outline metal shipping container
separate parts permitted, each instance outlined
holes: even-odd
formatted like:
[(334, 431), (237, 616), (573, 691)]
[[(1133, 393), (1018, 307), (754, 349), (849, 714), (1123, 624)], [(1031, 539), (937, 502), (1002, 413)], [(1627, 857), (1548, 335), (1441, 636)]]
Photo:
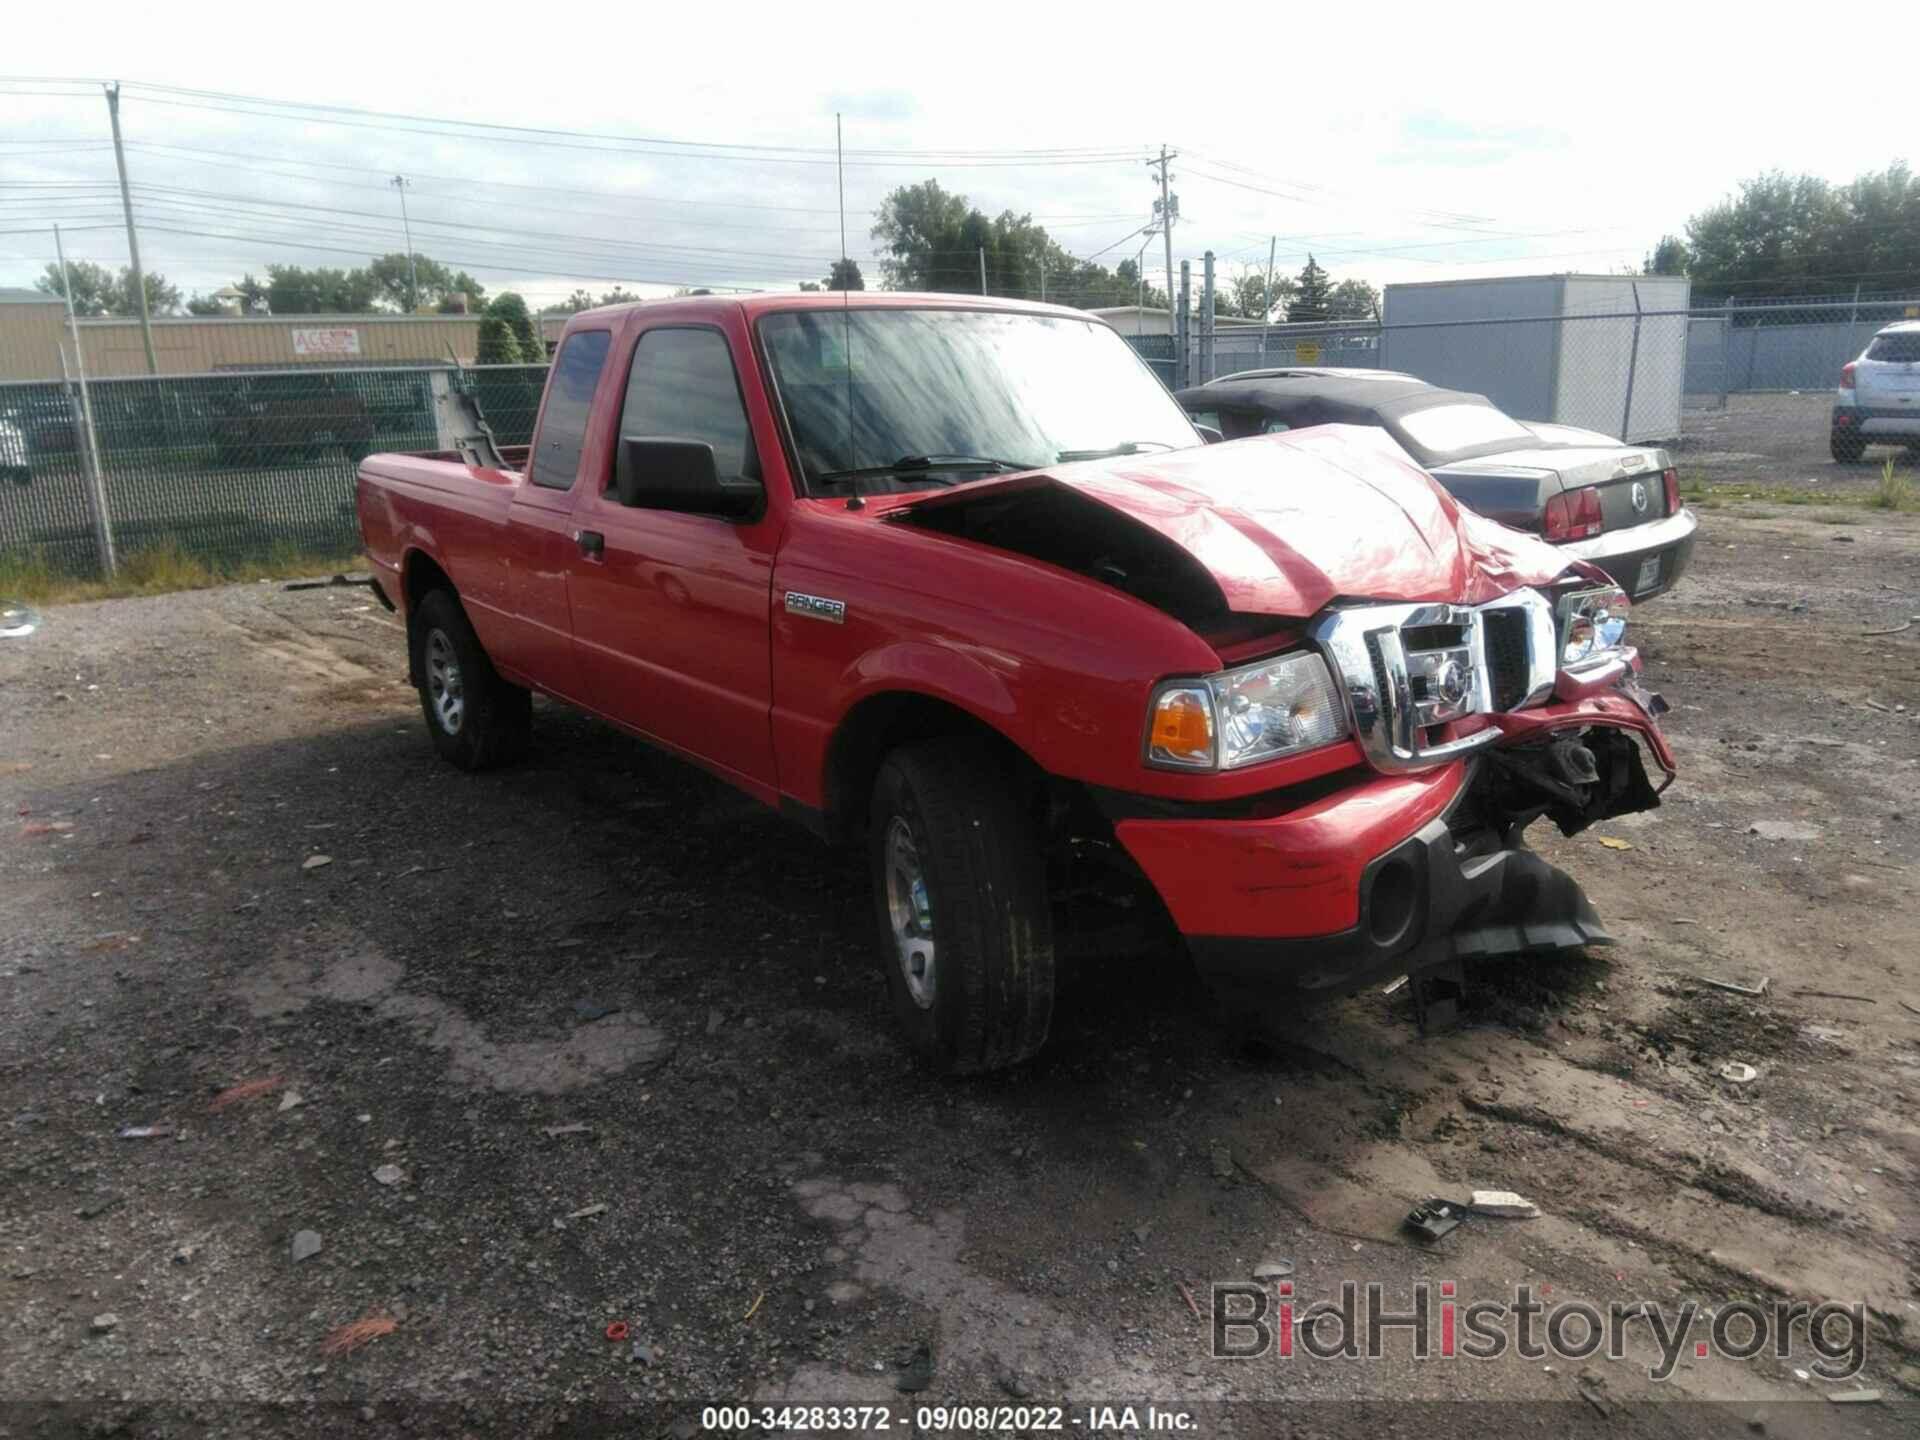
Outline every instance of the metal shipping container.
[(1387, 285), (1385, 289), (1381, 364), (1445, 387), (1481, 393), (1517, 418), (1575, 425), (1642, 443), (1679, 437), (1686, 368), (1688, 281), (1685, 277), (1555, 275)]

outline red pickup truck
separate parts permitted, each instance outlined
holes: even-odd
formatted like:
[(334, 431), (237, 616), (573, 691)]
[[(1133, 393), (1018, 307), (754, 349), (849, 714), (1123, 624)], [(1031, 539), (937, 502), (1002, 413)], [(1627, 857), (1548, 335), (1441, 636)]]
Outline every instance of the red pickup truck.
[(572, 319), (557, 350), (524, 471), (450, 454), (370, 456), (358, 471), (358, 515), (379, 591), (408, 621), (411, 668), (435, 747), (466, 769), (509, 761), (528, 745), (533, 689), (678, 753), (832, 840), (865, 845), (881, 966), (906, 1037), (940, 1071), (987, 1071), (1032, 1055), (1048, 1033), (1057, 949), (1124, 914), (1170, 921), (1205, 974), (1220, 983), (1335, 993), (1381, 978), (1442, 974), (1475, 957), (1578, 947), (1608, 939), (1577, 885), (1521, 845), (1521, 830), (1543, 814), (1567, 831), (1657, 803), (1640, 748), (1672, 779), (1674, 763), (1624, 633), (1627, 599), (1600, 571), (1464, 510), (1376, 430), (1335, 425), (1209, 445), (1132, 351), (1102, 322), (1070, 309), (959, 297), (861, 293), (681, 299), (588, 311)]

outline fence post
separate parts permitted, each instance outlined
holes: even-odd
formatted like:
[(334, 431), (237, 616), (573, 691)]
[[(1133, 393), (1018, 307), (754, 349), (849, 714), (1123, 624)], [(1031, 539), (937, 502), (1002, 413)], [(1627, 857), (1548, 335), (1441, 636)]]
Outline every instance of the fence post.
[[(111, 518), (100, 464), (96, 437), (82, 360), (79, 366), (78, 406), (69, 392), (68, 400), (70, 417), (75, 431), (76, 447), (80, 453), (86, 480), (98, 562), (104, 575), (110, 579), (117, 574), (117, 559), (112, 535)], [(64, 343), (59, 348), (64, 384), (71, 390), (73, 382)]]
[(1191, 262), (1182, 260), (1180, 272), (1181, 276), (1175, 323), (1174, 361), (1175, 389), (1186, 388), (1191, 382), (1190, 328), (1191, 296)]
[(1621, 432), (1621, 440), (1632, 444), (1630, 435), (1632, 406), (1634, 394), (1642, 322), (1641, 317), (1642, 309), (1636, 281), (1631, 287), (1635, 308)]
[(1215, 255), (1209, 250), (1204, 253), (1203, 272), (1202, 307), (1200, 321), (1201, 363), (1200, 384), (1210, 383), (1215, 377), (1216, 368), (1215, 357), (1216, 334), (1215, 329)]

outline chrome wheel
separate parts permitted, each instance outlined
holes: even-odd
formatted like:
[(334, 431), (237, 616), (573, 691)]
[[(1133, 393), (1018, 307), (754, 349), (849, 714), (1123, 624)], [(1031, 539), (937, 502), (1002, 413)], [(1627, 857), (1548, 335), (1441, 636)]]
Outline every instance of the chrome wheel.
[(886, 845), (887, 902), (897, 957), (909, 995), (920, 1009), (930, 1009), (933, 1003), (935, 976), (935, 941), (928, 889), (911, 830), (905, 819), (896, 815), (889, 826)]
[(458, 735), (464, 719), (464, 682), (458, 658), (451, 641), (444, 632), (436, 628), (428, 633), (425, 649), (426, 677), (430, 704), (437, 721), (448, 735)]

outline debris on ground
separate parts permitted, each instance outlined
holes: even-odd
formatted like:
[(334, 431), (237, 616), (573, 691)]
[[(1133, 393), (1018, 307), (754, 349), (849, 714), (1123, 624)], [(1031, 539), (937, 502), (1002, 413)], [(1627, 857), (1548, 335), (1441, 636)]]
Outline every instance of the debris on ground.
[(1501, 1190), (1473, 1190), (1467, 1207), (1473, 1214), (1499, 1218), (1537, 1218), (1540, 1213), (1538, 1206), (1514, 1192)]
[(84, 1204), (75, 1210), (76, 1217), (85, 1220), (95, 1219), (116, 1208), (124, 1202), (124, 1196), (104, 1196)]
[(765, 1292), (760, 1292), (755, 1299), (743, 1317), (743, 1323), (750, 1321), (759, 1310), (765, 1298)]
[(120, 1318), (112, 1312), (106, 1312), (94, 1316), (90, 1323), (90, 1330), (95, 1334), (107, 1334), (116, 1329), (120, 1323)]
[(1409, 977), (1403, 974), (1383, 987), (1380, 993), (1384, 996), (1390, 996), (1396, 993), (1407, 985)]
[(1034, 1392), (1031, 1387), (1018, 1372), (1006, 1371), (996, 1377), (996, 1383), (1003, 1392), (1017, 1400), (1024, 1400), (1030, 1398)]
[(1234, 1160), (1230, 1148), (1219, 1142), (1214, 1142), (1210, 1147), (1210, 1160), (1213, 1173), (1216, 1178), (1224, 1181), (1233, 1179), (1235, 1172)]
[(388, 1163), (377, 1167), (372, 1173), (372, 1178), (381, 1185), (390, 1187), (398, 1185), (405, 1179), (405, 1174), (398, 1165)]
[(1628, 851), (1634, 849), (1633, 843), (1623, 838), (1608, 836), (1598, 836), (1598, 841), (1603, 847), (1618, 851)]
[(1770, 990), (1770, 977), (1761, 977), (1757, 982), (1745, 983), (1705, 976), (1691, 976), (1695, 982), (1711, 988), (1751, 997), (1765, 996)]
[(209, 1112), (217, 1113), (236, 1103), (271, 1092), (284, 1084), (284, 1077), (278, 1075), (258, 1080), (241, 1083), (217, 1093), (209, 1103)]
[(116, 1132), (119, 1139), (142, 1139), (161, 1138), (173, 1135), (176, 1129), (170, 1124), (154, 1124), (150, 1125), (128, 1126)]
[(577, 1017), (583, 1022), (589, 1023), (619, 1012), (619, 1006), (606, 1004), (588, 999), (582, 999), (575, 1002), (574, 1010)]
[(581, 1134), (592, 1134), (592, 1127), (582, 1122), (571, 1122), (563, 1124), (551, 1125), (543, 1127), (543, 1134), (550, 1138)]
[(630, 1327), (627, 1321), (616, 1321), (609, 1323), (604, 1332), (606, 1340), (613, 1343), (621, 1343), (627, 1341), (630, 1335)]
[(1184, 1283), (1176, 1282), (1177, 1288), (1190, 1311), (1197, 1320), (1203, 1318), (1195, 1300), (1190, 1290)]
[(1756, 1079), (1759, 1073), (1755, 1067), (1747, 1063), (1730, 1061), (1723, 1065), (1719, 1071), (1720, 1077), (1735, 1084), (1746, 1084)]
[(1287, 1259), (1268, 1259), (1255, 1266), (1253, 1273), (1255, 1279), (1262, 1280), (1283, 1278), (1293, 1276), (1295, 1269), (1294, 1263)]
[(1814, 841), (1822, 838), (1822, 832), (1818, 827), (1801, 822), (1789, 821), (1761, 820), (1750, 823), (1747, 833), (1767, 840)]
[(1429, 1197), (1416, 1205), (1403, 1222), (1403, 1226), (1431, 1242), (1439, 1241), (1461, 1224), (1466, 1217), (1463, 1208), (1454, 1202)]
[(1882, 1398), (1882, 1392), (1877, 1389), (1858, 1389), (1849, 1391), (1827, 1392), (1826, 1398), (1829, 1402), (1839, 1404), (1862, 1403), (1878, 1403)]
[(896, 1353), (894, 1386), (900, 1393), (917, 1393), (928, 1388), (931, 1382), (934, 1366), (930, 1343), (923, 1340), (906, 1349)]
[(302, 869), (309, 871), (329, 865), (333, 862), (332, 856), (323, 854), (315, 854), (307, 857), (302, 863)]
[(1876, 1004), (1874, 997), (1850, 993), (1803, 989), (1798, 989), (1793, 992), (1797, 997), (1820, 998), (1870, 1004)]
[(277, 1108), (278, 1112), (283, 1113), (299, 1107), (304, 1103), (304, 1099), (297, 1091), (288, 1090), (282, 1094), (281, 1101)]
[(636, 1340), (632, 1342), (629, 1358), (631, 1362), (635, 1362), (645, 1365), (651, 1365), (653, 1358), (653, 1350), (643, 1342)]
[(322, 1353), (330, 1355), (345, 1355), (375, 1339), (391, 1334), (397, 1329), (398, 1322), (393, 1316), (383, 1313), (376, 1313), (336, 1328), (327, 1335), (320, 1346)]
[(609, 1207), (605, 1202), (597, 1202), (580, 1208), (569, 1213), (565, 1218), (575, 1220), (593, 1217), (606, 1212)]
[(311, 1230), (300, 1230), (291, 1237), (290, 1254), (293, 1262), (298, 1263), (320, 1252), (322, 1248), (322, 1237), (318, 1232)]

